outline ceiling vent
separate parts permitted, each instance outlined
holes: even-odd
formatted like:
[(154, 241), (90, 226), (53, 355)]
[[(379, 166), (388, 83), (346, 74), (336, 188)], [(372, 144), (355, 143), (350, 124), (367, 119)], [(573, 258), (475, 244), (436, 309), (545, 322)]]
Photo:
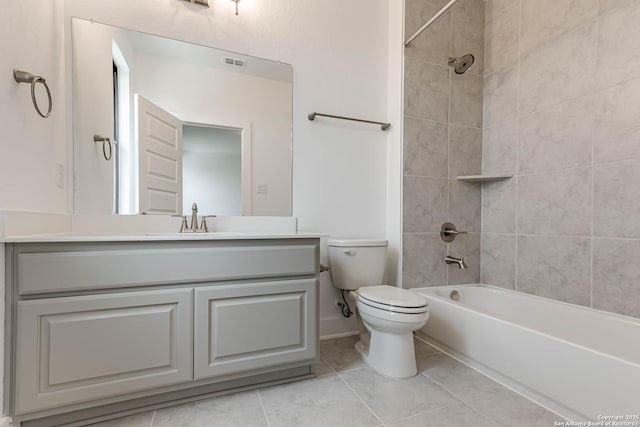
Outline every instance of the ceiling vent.
[(225, 64), (240, 67), (245, 67), (246, 65), (246, 61), (238, 59), (231, 58), (229, 57), (225, 57), (223, 60)]

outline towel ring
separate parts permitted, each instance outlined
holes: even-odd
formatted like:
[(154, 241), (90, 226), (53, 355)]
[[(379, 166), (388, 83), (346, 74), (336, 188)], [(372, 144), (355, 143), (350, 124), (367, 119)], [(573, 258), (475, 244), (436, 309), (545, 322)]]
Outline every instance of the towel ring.
[[(102, 142), (102, 150), (105, 160), (110, 161), (112, 157), (113, 153), (113, 143), (115, 143), (115, 141), (112, 142), (110, 138), (99, 135), (94, 135), (94, 142)], [(107, 148), (108, 146), (108, 150), (107, 152)]]
[[(19, 83), (29, 83), (31, 86), (31, 96), (33, 104), (38, 114), (43, 118), (48, 118), (51, 114), (53, 105), (51, 92), (46, 81), (43, 77), (39, 76), (35, 76), (31, 73), (19, 70), (14, 70), (14, 79)], [(37, 102), (35, 91), (36, 85), (39, 83), (44, 86), (47, 93), (48, 101), (48, 109), (45, 115), (42, 111)]]

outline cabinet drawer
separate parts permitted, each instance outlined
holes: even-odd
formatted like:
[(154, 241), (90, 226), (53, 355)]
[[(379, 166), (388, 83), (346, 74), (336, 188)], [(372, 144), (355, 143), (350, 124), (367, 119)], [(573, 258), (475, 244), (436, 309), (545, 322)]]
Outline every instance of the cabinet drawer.
[(317, 283), (315, 279), (224, 285), (196, 289), (194, 296), (195, 311), (194, 375), (196, 379), (220, 376), (302, 361), (312, 361), (317, 355), (317, 324), (316, 319)]
[(182, 289), (45, 299), (17, 302), (16, 390), (15, 411), (19, 414), (109, 397), (192, 380), (192, 289)]
[(33, 248), (17, 251), (17, 277), (19, 293), (23, 295), (46, 292), (58, 292), (165, 284), (287, 276), (315, 275), (317, 268), (317, 242), (308, 244), (227, 246), (201, 245), (190, 246), (165, 244), (152, 247), (141, 245), (107, 245), (76, 247), (66, 250), (61, 246), (54, 245), (39, 251)]

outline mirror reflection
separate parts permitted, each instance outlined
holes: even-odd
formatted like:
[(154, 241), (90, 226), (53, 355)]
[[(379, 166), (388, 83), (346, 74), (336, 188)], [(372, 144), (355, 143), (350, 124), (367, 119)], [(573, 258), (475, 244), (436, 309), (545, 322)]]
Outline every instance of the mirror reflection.
[[(210, 48), (74, 18), (72, 22), (74, 129), (74, 211), (85, 214), (190, 214), (192, 202), (197, 202), (201, 214), (228, 215), (291, 215), (291, 150), (292, 70), (290, 65)], [(104, 154), (105, 142), (95, 142), (95, 135), (109, 137), (105, 151), (114, 153), (110, 160)]]

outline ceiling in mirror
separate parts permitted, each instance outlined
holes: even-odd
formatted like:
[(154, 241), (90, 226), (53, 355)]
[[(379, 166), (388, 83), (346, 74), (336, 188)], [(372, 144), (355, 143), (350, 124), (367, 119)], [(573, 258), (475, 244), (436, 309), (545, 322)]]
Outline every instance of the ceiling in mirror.
[[(191, 204), (197, 201), (201, 214), (291, 216), (291, 186), (292, 66), (282, 63), (169, 39), (80, 19), (72, 18), (73, 67), (74, 179), (74, 212), (85, 214), (174, 214), (189, 213)], [(96, 142), (95, 136), (109, 138), (108, 142)], [(104, 156), (112, 150), (114, 156)]]

